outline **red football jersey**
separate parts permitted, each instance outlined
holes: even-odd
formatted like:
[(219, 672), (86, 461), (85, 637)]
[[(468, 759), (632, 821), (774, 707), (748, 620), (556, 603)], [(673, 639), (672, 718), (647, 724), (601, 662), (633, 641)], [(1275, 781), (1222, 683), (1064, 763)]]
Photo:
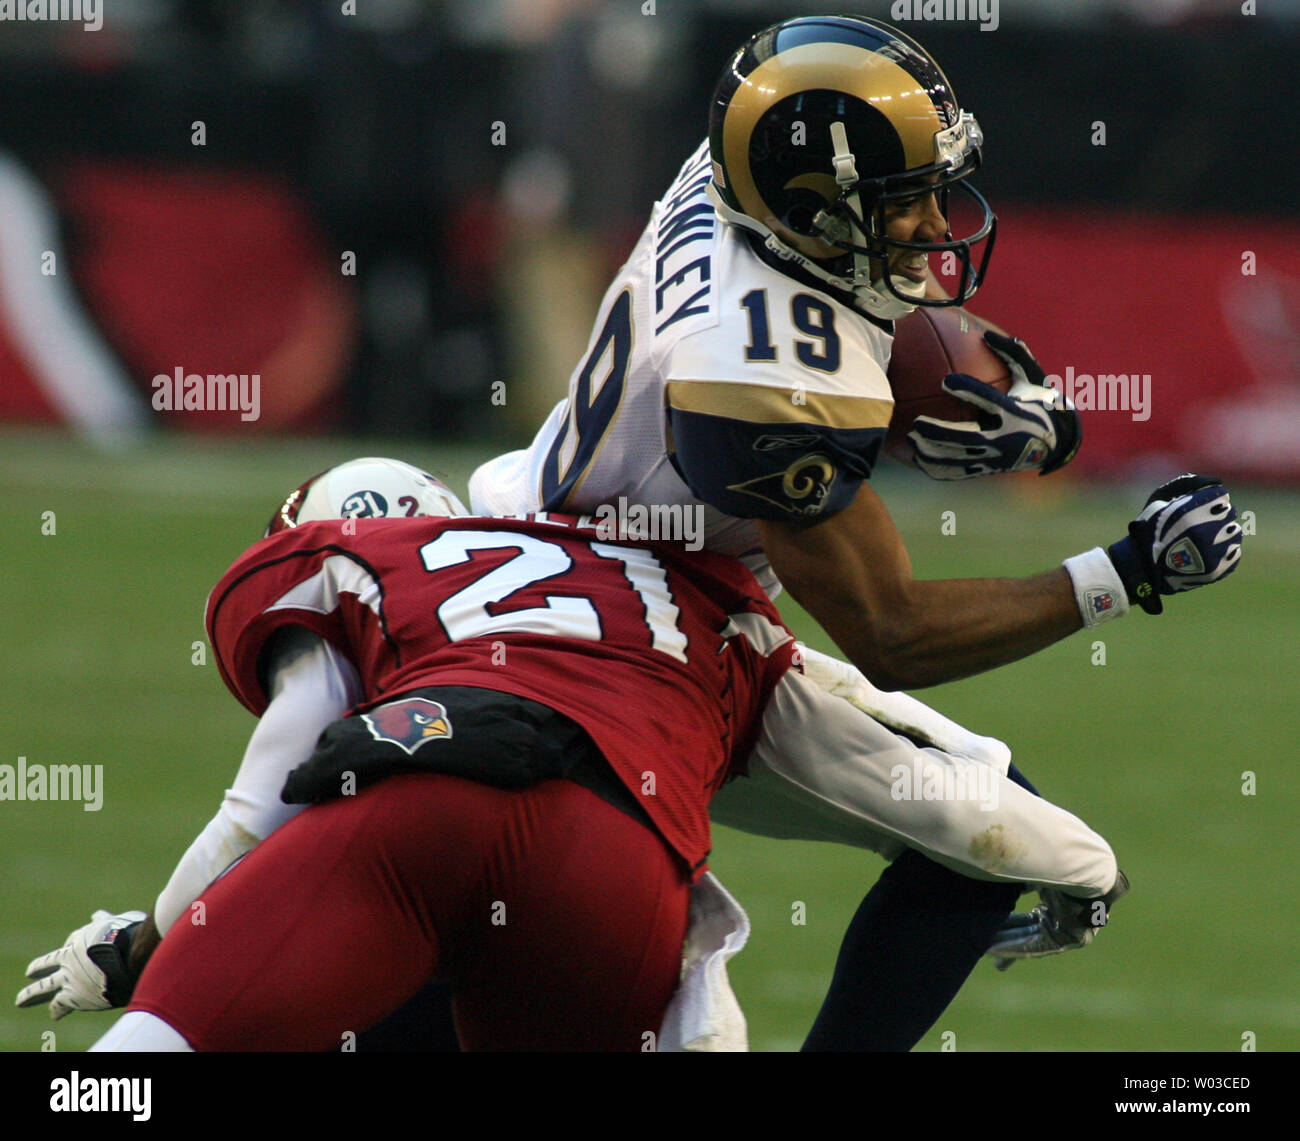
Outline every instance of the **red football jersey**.
[(791, 662), (794, 638), (747, 568), (728, 558), (664, 544), (605, 541), (571, 517), (541, 514), (527, 519), (432, 518), (326, 521), (303, 525), (256, 543), (229, 569), (208, 600), (207, 629), (223, 678), (238, 700), (259, 716), (269, 702), (257, 666), (268, 637), (281, 626), (307, 626), (355, 663), (365, 689), (361, 711), (418, 687), (457, 684), (507, 692), (543, 703), (581, 724), (672, 846), (698, 874), (709, 851), (708, 800), (750, 752), (766, 698)]

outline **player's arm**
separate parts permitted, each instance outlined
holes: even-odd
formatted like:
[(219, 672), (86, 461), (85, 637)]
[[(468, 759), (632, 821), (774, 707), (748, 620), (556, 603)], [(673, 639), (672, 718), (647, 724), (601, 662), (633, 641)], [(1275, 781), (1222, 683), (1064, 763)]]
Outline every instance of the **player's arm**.
[(72, 932), (61, 948), (33, 960), (26, 971), (31, 982), (18, 994), (17, 1005), (25, 1007), (49, 1002), (52, 1017), (59, 1018), (74, 1010), (103, 1010), (125, 1005), (141, 972), (166, 931), (215, 878), (304, 806), (283, 804), (278, 795), (288, 773), (307, 758), (320, 732), (360, 699), (360, 683), (353, 665), (318, 635), (293, 626), (278, 633), (268, 645), (266, 675), (270, 700), (251, 737), (232, 787), (227, 790), (220, 809), (183, 856), (150, 914), (96, 912), (90, 923)]
[(226, 792), (220, 809), (187, 851), (156, 901), (154, 919), (162, 936), (214, 879), (282, 824), (302, 810), (302, 806), (282, 803), (279, 794), (288, 773), (309, 756), (320, 732), (362, 697), (359, 679), (351, 663), (319, 636), (297, 626), (280, 631), (268, 648), (267, 685), (272, 699), (255, 728), (232, 786)]
[[(665, 393), (674, 468), (699, 499), (728, 515), (756, 520), (764, 552), (777, 576), (867, 677), (881, 689), (920, 688), (975, 674), (1032, 654), (1079, 629), (1121, 615), (1132, 602), (1158, 612), (1160, 596), (1202, 585), (1230, 573), (1240, 553), (1239, 532), (1226, 490), (1211, 478), (1186, 476), (1158, 488), (1121, 542), (1068, 559), (1062, 567), (1029, 578), (917, 581), (892, 518), (867, 482), (885, 437), (893, 408), (886, 379), (861, 328), (846, 326), (843, 350), (826, 354), (834, 364), (852, 349), (859, 360), (852, 375), (802, 366), (822, 360), (805, 352), (803, 365), (770, 358), (748, 364), (744, 382), (716, 379), (732, 342), (743, 343), (744, 330), (728, 330), (728, 338), (686, 338), (674, 352), (666, 375), (711, 377), (704, 380), (669, 379)], [(1044, 420), (1031, 424), (1018, 403), (989, 388), (995, 399), (967, 391), (967, 396), (999, 408), (998, 427), (981, 436), (980, 450), (997, 454), (974, 462), (955, 458), (951, 476), (960, 479), (973, 467), (1003, 470), (997, 457), (1043, 452), (1044, 468), (1066, 461), (1074, 446), (1048, 429), (1057, 413), (1030, 402)], [(766, 336), (781, 340), (774, 324)]]
[(885, 690), (922, 688), (981, 672), (1034, 653), (1082, 627), (1082, 621), (1069, 574), (1062, 568), (1024, 579), (972, 579), (920, 581), (913, 578), (910, 561), (899, 534), (880, 497), (864, 482), (847, 508), (818, 522), (759, 521), (763, 547), (780, 581), (830, 635), (852, 662), (875, 684)]
[(1187, 475), (1164, 484), (1153, 493), (1123, 540), (1066, 560), (1061, 568), (1028, 578), (916, 581), (899, 534), (878, 496), (864, 483), (846, 509), (818, 522), (758, 521), (764, 548), (779, 578), (866, 676), (883, 689), (918, 688), (960, 678), (1024, 657), (1078, 630), (1124, 614), (1132, 603), (1153, 614), (1162, 611), (1161, 597), (1214, 582), (1232, 572), (1240, 558), (1240, 530), (1227, 491), (1212, 478)]

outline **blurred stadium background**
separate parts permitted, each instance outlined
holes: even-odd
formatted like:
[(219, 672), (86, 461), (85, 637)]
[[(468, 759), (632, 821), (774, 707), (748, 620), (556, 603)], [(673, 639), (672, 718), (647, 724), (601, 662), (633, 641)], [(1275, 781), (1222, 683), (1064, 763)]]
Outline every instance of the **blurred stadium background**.
[[(68, 23), (0, 23), (0, 496), (6, 568), (0, 614), (0, 763), (104, 764), (104, 806), (0, 801), (0, 977), (16, 993), (27, 959), (56, 945), (96, 907), (148, 906), (187, 844), (215, 809), (251, 727), (208, 665), (192, 665), (206, 593), (288, 488), (328, 464), (359, 454), (396, 454), (463, 481), (476, 463), (524, 440), (564, 388), (604, 288), (680, 163), (703, 135), (712, 83), (728, 52), (761, 25), (826, 6), (789, 0), (363, 0), (358, 5), (261, 0), (108, 0), (99, 32)], [(980, 186), (1001, 218), (989, 283), (972, 308), (1025, 338), (1052, 373), (1150, 375), (1149, 418), (1129, 408), (1085, 412), (1086, 448), (1067, 474), (945, 488), (897, 467), (879, 477), (922, 578), (1027, 573), (1118, 535), (1155, 480), (1193, 468), (1230, 478), (1239, 510), (1253, 512), (1243, 567), (1228, 585), (1178, 600), (1160, 620), (1135, 617), (1092, 640), (1077, 636), (1026, 662), (923, 695), (951, 717), (1006, 740), (1038, 787), (1107, 834), (1136, 886), (1093, 950), (1000, 973), (983, 966), (921, 1048), (971, 1050), (1219, 1050), (1300, 1048), (1299, 877), (1295, 867), (1300, 433), (1300, 182), (1284, 111), (1300, 57), (1300, 1), (1270, 0), (1249, 16), (1237, 0), (1002, 0), (991, 32), (974, 21), (898, 21), (936, 56), (989, 138)], [(846, 921), (881, 866), (875, 858), (822, 846), (766, 843), (719, 831), (713, 866), (750, 909), (756, 932), (732, 970), (757, 1049), (795, 1049), (818, 1007)], [(154, 410), (151, 379), (176, 371), (261, 376), (259, 415)], [(49, 1019), (0, 1002), (0, 1049), (83, 1049), (107, 1026), (107, 1015)], [(893, 3), (859, 0), (843, 7), (888, 20)], [(827, 644), (792, 604), (787, 617), (817, 645)]]

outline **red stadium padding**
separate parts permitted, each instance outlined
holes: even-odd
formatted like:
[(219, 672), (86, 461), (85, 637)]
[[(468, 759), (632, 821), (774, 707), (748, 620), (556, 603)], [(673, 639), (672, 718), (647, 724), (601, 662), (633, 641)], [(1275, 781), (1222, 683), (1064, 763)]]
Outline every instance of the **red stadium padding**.
[[(1027, 340), (1046, 369), (1081, 404), (1086, 442), (1070, 471), (1100, 476), (1162, 476), (1173, 470), (1211, 470), (1220, 476), (1300, 483), (1300, 224), (1272, 222), (1265, 242), (1258, 227), (1233, 218), (1154, 216), (998, 203), (1003, 233), (987, 284), (970, 308)], [(77, 292), (126, 366), (131, 383), (148, 410), (155, 375), (257, 374), (260, 378), (258, 419), (240, 411), (150, 411), (155, 421), (196, 430), (304, 430), (327, 423), (358, 332), (355, 301), (333, 250), (325, 248), (302, 203), (277, 183), (251, 175), (83, 163), (64, 170), (56, 183), (58, 204), (76, 240), (66, 257)], [(0, 421), (67, 419), (0, 308)]]
[[(309, 429), (328, 422), (356, 341), (358, 326), (352, 279), (340, 274), (340, 252), (327, 248), (304, 203), (279, 182), (250, 173), (183, 170), (123, 163), (80, 162), (57, 171), (50, 187), (69, 240), (59, 272), (70, 275), (77, 297), (119, 359), (148, 416), (163, 426), (195, 430), (279, 431)], [(0, 420), (70, 419), (49, 396), (51, 382), (24, 347), (5, 334), (6, 313), (0, 312)], [(179, 368), (181, 376), (244, 375), (241, 397), (221, 408), (160, 408), (154, 376), (174, 377)]]
[(61, 417), (35, 378), (34, 371), (29, 365), (20, 345), (16, 344), (4, 321), (0, 317), (0, 421), (35, 422), (57, 422)]

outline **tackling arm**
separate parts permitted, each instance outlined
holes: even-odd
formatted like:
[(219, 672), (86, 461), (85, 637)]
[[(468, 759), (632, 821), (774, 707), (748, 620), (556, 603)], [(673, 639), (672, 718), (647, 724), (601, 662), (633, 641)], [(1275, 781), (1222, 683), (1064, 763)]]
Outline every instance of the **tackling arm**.
[(282, 803), (279, 794), (288, 772), (308, 758), (321, 731), (361, 698), (361, 687), (355, 668), (325, 641), (304, 629), (292, 628), (279, 635), (271, 648), (270, 689), (272, 700), (254, 730), (233, 785), (226, 793), (220, 810), (186, 852), (157, 901), (154, 914), (160, 937), (219, 874), (304, 807)]
[(278, 794), (289, 771), (306, 759), (321, 731), (362, 697), (356, 669), (324, 640), (299, 627), (282, 631), (268, 649), (268, 685), (272, 699), (252, 735), (232, 787), (227, 791), (220, 810), (186, 852), (157, 900), (153, 914), (96, 912), (91, 923), (73, 932), (62, 947), (36, 959), (26, 968), (30, 982), (17, 996), (18, 1007), (50, 1003), (51, 1017), (60, 1018), (74, 1010), (101, 1010), (126, 1005), (137, 978), (166, 931), (216, 877), (304, 806), (282, 804)]

